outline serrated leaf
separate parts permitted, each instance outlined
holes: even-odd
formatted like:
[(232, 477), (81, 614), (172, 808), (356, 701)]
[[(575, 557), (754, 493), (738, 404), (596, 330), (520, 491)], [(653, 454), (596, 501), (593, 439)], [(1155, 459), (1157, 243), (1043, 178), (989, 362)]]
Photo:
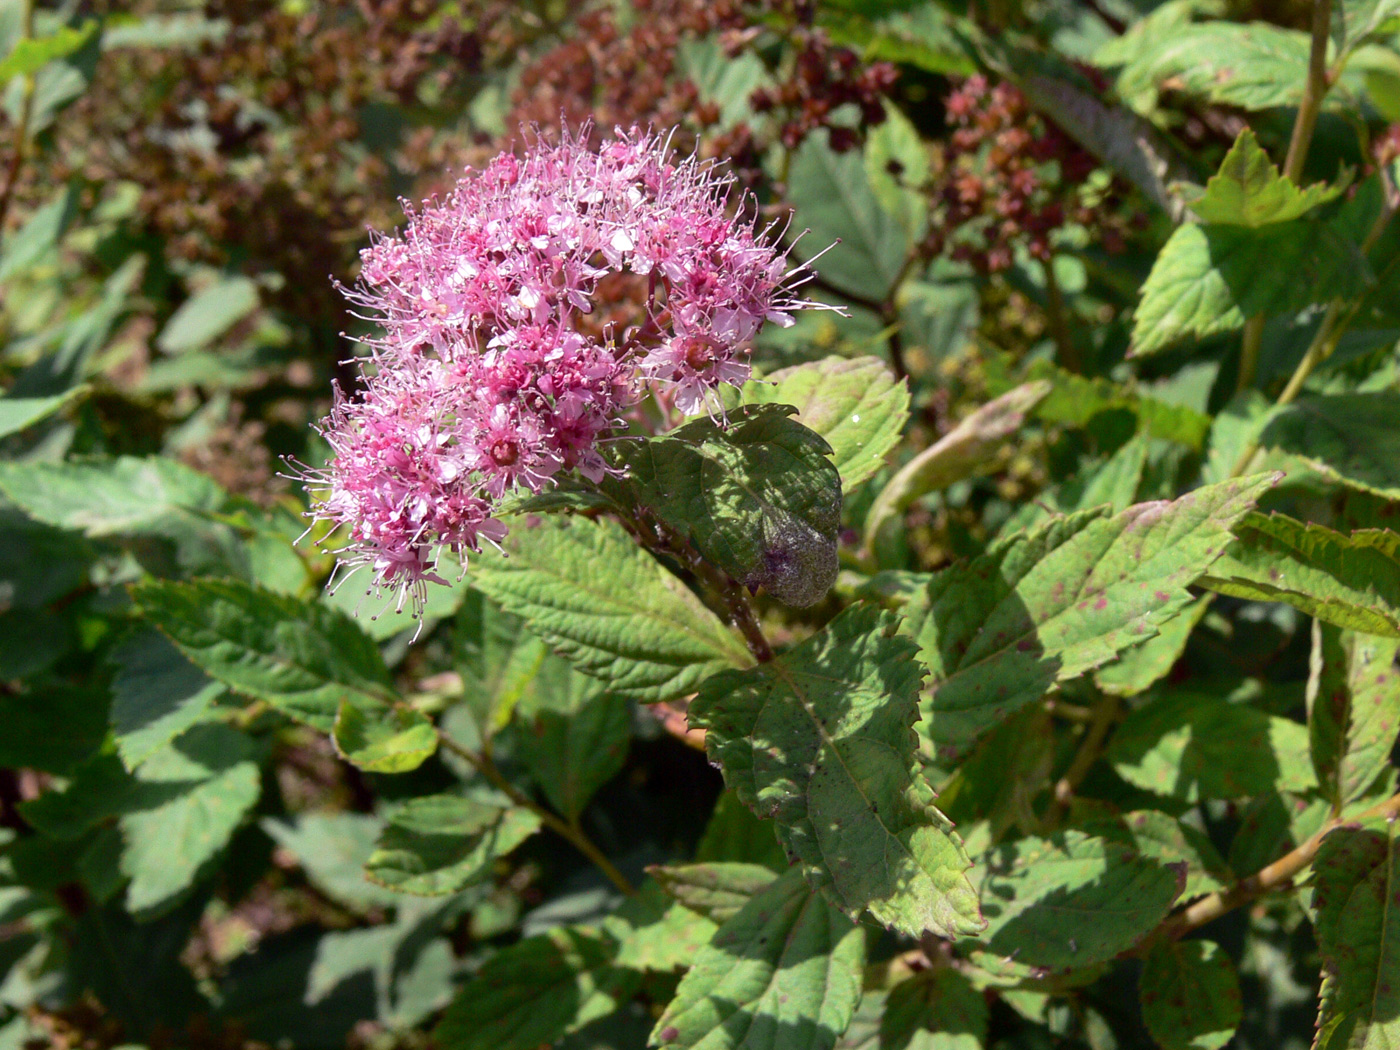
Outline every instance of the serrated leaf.
[(384, 822), (381, 818), (366, 814), (343, 812), (339, 813), (302, 813), (286, 820), (264, 819), (260, 825), (280, 847), (293, 855), (303, 868), (310, 883), (331, 899), (354, 912), (361, 913), (370, 909), (402, 904), (404, 897), (365, 879), (364, 867), (383, 829)]
[(879, 302), (891, 293), (903, 269), (911, 239), (897, 218), (881, 207), (870, 185), (859, 150), (837, 153), (831, 149), (824, 132), (809, 136), (791, 156), (788, 180), (788, 196), (809, 229), (799, 249), (805, 259), (834, 244), (821, 258), (821, 278), (843, 292)]
[(225, 686), (211, 679), (185, 657), (165, 636), (154, 630), (147, 630), (126, 640), (112, 654), (111, 661), (117, 669), (112, 685), (111, 721), (119, 755), (127, 769), (132, 769), (189, 727), (205, 719), (215, 700), (225, 692)]
[(1186, 588), (1211, 566), (1230, 539), (1229, 529), (1278, 478), (1264, 475), (1200, 488), (1176, 500), (1139, 504), (1111, 517), (1099, 512), (1081, 512), (997, 543), (986, 555), (933, 576), (925, 592), (909, 603), (905, 629), (921, 646), (921, 658), (932, 672), (932, 690), (921, 729), (942, 750), (958, 753), (988, 728), (1044, 695), (1050, 686), (1101, 666), (1118, 654), (1148, 639), (1193, 600)]
[(616, 454), (629, 473), (624, 485), (654, 514), (692, 544), (703, 557), (749, 588), (763, 587), (779, 601), (802, 608), (821, 600), (834, 582), (838, 567), (836, 551), (842, 498), (840, 476), (829, 458), (831, 449), (819, 435), (791, 418), (793, 407), (785, 405), (746, 405), (732, 411), (723, 426), (707, 418), (688, 423), (660, 438), (616, 442)]
[(539, 815), (522, 807), (488, 802), (457, 795), (442, 794), (413, 798), (392, 814), (365, 867), (369, 880), (402, 893), (430, 896), (454, 893), (489, 876), (494, 861), (505, 856), (542, 826)]
[(1362, 293), (1370, 276), (1367, 263), (1343, 226), (1302, 219), (1255, 228), (1233, 225), (1183, 225), (1177, 228), (1159, 254), (1144, 285), (1135, 315), (1130, 356), (1143, 356), (1161, 351), (1187, 338), (1201, 339), (1239, 329), (1250, 316), (1292, 314), (1313, 304)]
[(1027, 414), (1050, 393), (1051, 384), (1043, 379), (1021, 385), (980, 407), (947, 434), (902, 467), (881, 491), (867, 513), (864, 534), (865, 548), (872, 549), (882, 530), (894, 525), (896, 517), (920, 497), (971, 475), (999, 452), (1006, 440), (1022, 426)]
[(1240, 1022), (1243, 1011), (1238, 978), (1230, 958), (1214, 942), (1202, 940), (1159, 943), (1147, 956), (1140, 981), (1140, 996), (1144, 1022), (1153, 1038), (1163, 1050), (1219, 1050), (1229, 1042)]
[(227, 725), (195, 726), (169, 747), (152, 754), (141, 766), (138, 775), (142, 788), (166, 788), (179, 793), (157, 805), (127, 813), (119, 819), (123, 843), (119, 870), (131, 879), (126, 895), (126, 907), (134, 914), (148, 919), (171, 908), (220, 853), (260, 796), (261, 780), (252, 739)]
[(324, 732), (331, 731), (340, 702), (347, 700), (366, 707), (382, 707), (391, 697), (388, 674), (377, 647), (347, 616), (322, 604), (305, 602), (235, 581), (199, 580), (190, 582), (144, 581), (131, 589), (145, 616), (158, 626), (188, 658), (214, 678), (244, 694), (265, 701), (283, 713)]
[(1112, 695), (1123, 696), (1138, 695), (1169, 674), (1182, 655), (1192, 632), (1210, 608), (1209, 596), (1196, 600), (1177, 616), (1169, 620), (1159, 628), (1159, 633), (1141, 645), (1126, 652), (1115, 661), (1095, 672), (1095, 681), (1101, 690)]
[(1235, 529), (1238, 538), (1200, 581), (1201, 586), (1223, 594), (1260, 601), (1284, 602), (1336, 626), (1388, 637), (1400, 637), (1400, 535), (1381, 529), (1367, 529), (1345, 534), (1275, 513), (1267, 515), (1255, 513), (1246, 517)]
[(572, 821), (580, 815), (596, 791), (621, 769), (626, 760), (632, 729), (632, 717), (629, 702), (608, 692), (603, 684), (573, 669), (567, 661), (550, 654), (543, 663), (538, 674), (525, 689), (516, 710), (516, 755), (545, 793), (552, 806)]
[(641, 979), (638, 973), (613, 964), (616, 943), (612, 937), (587, 927), (559, 927), (495, 953), (464, 987), (432, 1034), (442, 1050), (534, 1050), (615, 1011), (632, 996)]
[(980, 939), (988, 950), (1042, 973), (1081, 969), (1109, 960), (1136, 944), (1163, 920), (1181, 892), (1185, 866), (1163, 865), (1142, 856), (1130, 847), (1070, 830), (1047, 839), (1027, 838), (999, 847), (978, 862), (974, 877), (980, 883), (980, 899), (990, 925)]
[(540, 637), (586, 672), (605, 681), (615, 694), (649, 703), (688, 695), (703, 678), (726, 667), (743, 666), (752, 661), (743, 645), (683, 584), (635, 544), (617, 524), (606, 520), (549, 519), (535, 527), (514, 527), (506, 545), (510, 557), (479, 556), (474, 562), (473, 583), (505, 610), (523, 618)]
[(1254, 110), (1296, 105), (1301, 98), (1308, 66), (1309, 34), (1259, 22), (1240, 25), (1222, 20), (1180, 26), (1159, 36), (1150, 47), (1122, 72), (1118, 89), (1126, 95), (1136, 94), (1142, 84), (1164, 86), (1220, 104)]
[(904, 380), (896, 380), (883, 360), (869, 356), (852, 358), (831, 357), (778, 370), (744, 385), (739, 396), (739, 404), (787, 404), (797, 408), (797, 421), (825, 438), (832, 450), (831, 458), (840, 473), (843, 491), (848, 493), (879, 470), (890, 450), (897, 444), (909, 414), (909, 390)]
[(717, 1050), (776, 1050), (781, 1047), (830, 1050), (850, 1020), (860, 996), (865, 956), (864, 932), (806, 884), (795, 869), (777, 879), (720, 927), (709, 945), (702, 949), (652, 1032), (652, 1046)]
[(673, 972), (689, 968), (700, 950), (710, 941), (717, 929), (715, 921), (670, 899), (655, 881), (645, 883), (638, 894), (624, 901), (617, 911), (603, 922), (604, 930), (616, 939), (618, 947), (613, 960), (617, 965), (644, 972)]
[(727, 783), (756, 813), (775, 819), (789, 852), (801, 861), (805, 875), (851, 915), (867, 908), (877, 920), (916, 937), (930, 929), (951, 937), (977, 932), (982, 927), (965, 874), (968, 862), (958, 837), (933, 805), (933, 794), (917, 771), (912, 731), (921, 674), (908, 640), (894, 635), (895, 616), (868, 604), (849, 607), (813, 637), (750, 671), (724, 671), (705, 682), (689, 710), (690, 724), (707, 729), (707, 749), (723, 768)]
[(1187, 802), (1250, 797), (1279, 790), (1302, 791), (1317, 785), (1308, 754), (1307, 729), (1292, 720), (1267, 714), (1243, 703), (1230, 703), (1216, 697), (1174, 693), (1156, 699), (1130, 714), (1115, 732), (1106, 755), (1118, 775), (1136, 787)]
[(1395, 905), (1400, 889), (1400, 822), (1393, 819), (1337, 828), (1325, 837), (1314, 861), (1315, 931), (1325, 973), (1315, 1045), (1318, 1050), (1385, 1050), (1400, 1043), (1400, 946), (1400, 908)]
[(256, 309), (260, 303), (257, 284), (246, 276), (222, 277), (191, 296), (171, 316), (157, 338), (157, 347), (166, 354), (177, 354), (204, 347)]
[(1390, 767), (1390, 756), (1400, 729), (1400, 672), (1396, 665), (1400, 650), (1400, 641), (1344, 630), (1315, 620), (1308, 697), (1309, 728), (1312, 760), (1323, 793), (1338, 814), (1346, 805), (1365, 796), (1382, 772)]
[(1224, 889), (1235, 881), (1234, 875), (1209, 838), (1204, 833), (1166, 813), (1153, 810), (1144, 810), (1122, 814), (1120, 825), (1096, 821), (1082, 829), (1101, 837), (1131, 843), (1140, 854), (1164, 864), (1186, 866), (1186, 880), (1183, 892), (1183, 900)]
[(431, 720), (426, 715), (406, 705), (368, 707), (346, 700), (341, 702), (333, 725), (332, 738), (338, 753), (357, 768), (374, 773), (401, 773), (416, 769), (436, 751), (438, 740), (437, 732)]
[(1400, 393), (1391, 391), (1339, 394), (1302, 398), (1271, 416), (1259, 438), (1261, 448), (1300, 456), (1317, 470), (1347, 485), (1394, 499), (1400, 499), (1400, 433), (1394, 422), (1400, 418)]
[(986, 1041), (989, 1023), (989, 1010), (984, 995), (958, 970), (946, 966), (925, 970), (895, 985), (886, 998), (878, 1029), (878, 1038), (870, 1050), (982, 1050)]
[(1283, 175), (1260, 146), (1252, 130), (1245, 127), (1223, 160), (1219, 171), (1209, 180), (1201, 197), (1191, 202), (1191, 207), (1202, 223), (1255, 227), (1297, 219), (1312, 209), (1339, 196), (1346, 185), (1330, 186), (1320, 183), (1301, 189), (1291, 180)]
[(737, 862), (712, 862), (672, 866), (655, 866), (647, 870), (667, 894), (684, 906), (718, 923), (726, 922), (777, 877), (772, 869), (756, 864)]

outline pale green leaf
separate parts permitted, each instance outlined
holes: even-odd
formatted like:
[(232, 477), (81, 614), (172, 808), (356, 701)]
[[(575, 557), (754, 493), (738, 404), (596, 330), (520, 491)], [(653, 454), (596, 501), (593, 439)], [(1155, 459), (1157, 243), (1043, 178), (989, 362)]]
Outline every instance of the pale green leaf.
[(0, 282), (12, 280), (46, 258), (58, 244), (76, 213), (77, 195), (76, 187), (70, 183), (52, 200), (35, 211), (20, 229), (0, 243)]
[(684, 906), (720, 924), (726, 921), (776, 878), (774, 871), (762, 865), (742, 862), (702, 862), (683, 865), (651, 867), (648, 871), (666, 893)]
[(1239, 799), (1279, 790), (1302, 791), (1317, 785), (1309, 757), (1307, 729), (1299, 723), (1216, 697), (1172, 693), (1154, 700), (1130, 714), (1112, 737), (1106, 756), (1118, 775), (1133, 785), (1158, 794), (1190, 802), (1212, 799)]
[(170, 318), (156, 340), (157, 347), (166, 354), (178, 354), (205, 347), (258, 308), (259, 292), (255, 282), (244, 276), (221, 277), (187, 299)]
[(523, 808), (454, 795), (443, 794), (414, 797), (393, 813), (365, 867), (366, 876), (375, 883), (402, 893), (429, 896), (451, 894), (487, 878), (495, 861), (505, 856), (542, 826), (539, 815)]
[(1284, 602), (1336, 626), (1393, 638), (1400, 637), (1400, 535), (1381, 529), (1365, 529), (1346, 534), (1279, 514), (1252, 514), (1235, 528), (1238, 538), (1200, 581), (1201, 586), (1231, 596), (1261, 601)]
[(1240, 1022), (1243, 1011), (1239, 981), (1232, 961), (1214, 942), (1202, 940), (1164, 942), (1158, 945), (1147, 955), (1140, 981), (1140, 997), (1145, 1025), (1162, 1050), (1220, 1050), (1229, 1042)]
[(337, 752), (350, 763), (363, 770), (376, 773), (401, 773), (416, 769), (436, 751), (438, 740), (436, 729), (428, 717), (408, 705), (382, 706), (366, 706), (346, 700), (341, 702), (333, 725), (332, 738)]
[(468, 981), (433, 1033), (437, 1045), (444, 1050), (535, 1050), (614, 1012), (631, 997), (641, 980), (640, 973), (614, 965), (613, 957), (617, 947), (614, 938), (587, 927), (559, 927), (499, 951)]
[(916, 128), (898, 107), (886, 101), (884, 121), (868, 131), (864, 159), (866, 173), (872, 192), (883, 209), (896, 218), (911, 239), (918, 240), (924, 236), (928, 220), (928, 201), (920, 191), (931, 176), (928, 151)]
[(1400, 822), (1393, 819), (1337, 828), (1325, 837), (1314, 861), (1315, 933), (1323, 962), (1324, 980), (1315, 1047), (1319, 1050), (1390, 1050), (1400, 1042), (1400, 921), (1400, 841), (1396, 841)]
[(707, 945), (717, 930), (715, 921), (670, 899), (654, 880), (643, 885), (638, 894), (624, 901), (618, 910), (604, 921), (603, 929), (616, 939), (619, 946), (613, 960), (617, 965), (644, 972), (673, 972), (690, 968), (697, 953)]
[(815, 892), (795, 870), (777, 879), (720, 927), (709, 945), (700, 951), (652, 1033), (651, 1045), (666, 1048), (697, 1048), (701, 1050), (830, 1050), (849, 1022), (860, 997), (866, 949), (863, 931)]
[(1301, 190), (1292, 180), (1283, 175), (1260, 146), (1252, 130), (1245, 127), (1224, 159), (1218, 172), (1209, 180), (1201, 197), (1191, 202), (1191, 208), (1203, 223), (1254, 227), (1294, 220), (1321, 204), (1334, 199), (1345, 189), (1345, 185), (1329, 186), (1320, 182)]
[(629, 475), (624, 485), (647, 509), (692, 545), (706, 559), (749, 588), (762, 587), (786, 605), (810, 606), (823, 598), (837, 576), (837, 535), (840, 527), (841, 481), (824, 438), (790, 418), (793, 408), (786, 405), (746, 405), (732, 411), (723, 425), (707, 418), (693, 421), (659, 438), (618, 441), (614, 453)]
[(1309, 34), (1260, 22), (1240, 24), (1220, 20), (1179, 26), (1158, 36), (1147, 50), (1125, 68), (1117, 86), (1124, 95), (1138, 94), (1144, 85), (1161, 87), (1169, 80), (1173, 89), (1214, 103), (1259, 111), (1280, 106), (1296, 106), (1301, 98), (1308, 69)]
[(507, 611), (523, 618), (535, 633), (589, 674), (603, 679), (615, 694), (651, 702), (687, 695), (711, 672), (752, 662), (742, 643), (683, 584), (629, 538), (619, 526), (607, 520), (549, 519), (532, 528), (518, 522), (507, 541), (508, 558), (483, 554), (474, 563), (473, 582)]
[(859, 604), (846, 610), (813, 637), (752, 670), (722, 672), (705, 682), (689, 710), (690, 724), (707, 729), (706, 747), (722, 766), (729, 786), (756, 812), (777, 820), (780, 836), (812, 882), (823, 887), (850, 915), (868, 909), (877, 920), (916, 937), (928, 929), (955, 937), (982, 928), (965, 872), (968, 862), (959, 839), (933, 805), (933, 794), (917, 771), (912, 732), (921, 673), (908, 640), (894, 635), (895, 617), (871, 605)]
[(390, 697), (388, 674), (376, 645), (343, 614), (322, 604), (304, 602), (231, 580), (200, 580), (186, 583), (148, 580), (131, 589), (145, 616), (159, 627), (189, 659), (211, 676), (245, 695), (266, 701), (281, 712), (328, 733), (343, 699), (368, 707), (381, 707)]
[(47, 36), (21, 39), (5, 58), (0, 61), (0, 86), (14, 77), (33, 74), (52, 61), (66, 57), (77, 51), (92, 37), (99, 24), (95, 21), (89, 20), (78, 26), (61, 26), (53, 33)]
[(1196, 828), (1166, 813), (1154, 810), (1142, 810), (1124, 814), (1113, 821), (1092, 821), (1081, 829), (1104, 838), (1131, 844), (1142, 855), (1164, 864), (1185, 865), (1186, 873), (1183, 900), (1224, 889), (1235, 881), (1234, 875), (1209, 838)]
[(1139, 504), (1113, 516), (1091, 510), (1051, 521), (1031, 532), (1008, 537), (979, 558), (936, 574), (924, 592), (908, 605), (906, 629), (921, 645), (921, 657), (932, 673), (932, 692), (920, 730), (941, 750), (957, 753), (988, 728), (1040, 697), (1054, 684), (1098, 668), (1122, 652), (1146, 641), (1194, 600), (1186, 588), (1211, 566), (1230, 540), (1230, 528), (1278, 478), (1264, 475), (1200, 488), (1176, 500)]
[(1210, 608), (1211, 599), (1207, 596), (1197, 600), (1178, 615), (1160, 626), (1159, 633), (1144, 643), (1123, 653), (1117, 660), (1099, 669), (1095, 674), (1096, 685), (1106, 693), (1121, 696), (1133, 696), (1141, 693), (1169, 674), (1182, 655), (1192, 632)]
[(883, 530), (893, 527), (897, 517), (920, 497), (970, 476), (998, 454), (1008, 438), (1022, 426), (1028, 413), (1051, 392), (1050, 382), (1039, 380), (1021, 385), (980, 407), (939, 440), (904, 465), (879, 493), (866, 516), (864, 542), (867, 549), (873, 548)]
[(772, 403), (792, 405), (798, 410), (797, 421), (822, 436), (832, 448), (832, 460), (840, 474), (843, 490), (848, 493), (879, 470), (889, 452), (896, 446), (909, 415), (909, 394), (906, 382), (894, 378), (887, 365), (876, 357), (829, 357), (779, 370), (744, 385), (738, 401), (742, 404)]
[(337, 813), (301, 813), (285, 820), (263, 819), (261, 826), (280, 848), (291, 854), (302, 867), (309, 882), (332, 900), (356, 913), (402, 903), (403, 897), (366, 879), (364, 868), (383, 829), (383, 819), (368, 814), (341, 812)]
[(1390, 764), (1390, 756), (1400, 729), (1400, 672), (1395, 664), (1400, 653), (1400, 641), (1346, 630), (1314, 620), (1311, 672), (1308, 688), (1308, 709), (1312, 759), (1323, 794), (1339, 814), (1347, 804), (1362, 798)]

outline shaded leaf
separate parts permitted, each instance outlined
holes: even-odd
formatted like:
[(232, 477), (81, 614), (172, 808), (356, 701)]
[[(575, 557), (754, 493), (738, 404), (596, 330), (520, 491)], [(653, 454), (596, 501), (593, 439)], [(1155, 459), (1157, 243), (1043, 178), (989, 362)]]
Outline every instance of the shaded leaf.
[(917, 773), (912, 731), (921, 674), (908, 641), (893, 634), (896, 618), (872, 605), (857, 604), (839, 615), (820, 633), (753, 670), (723, 672), (706, 681), (689, 710), (691, 724), (707, 729), (707, 748), (723, 768), (727, 783), (756, 813), (775, 819), (788, 850), (802, 862), (804, 873), (852, 915), (868, 908), (877, 920), (914, 936), (931, 929), (951, 937), (976, 932), (981, 926), (964, 872), (969, 864), (958, 837), (934, 807), (932, 792)]
[(1337, 828), (1325, 837), (1314, 861), (1315, 932), (1325, 971), (1315, 1046), (1321, 1050), (1383, 1050), (1400, 1042), (1400, 941), (1400, 908), (1395, 905), (1400, 889), (1400, 842), (1396, 842), (1400, 822), (1393, 819)]
[(288, 820), (264, 819), (260, 825), (281, 848), (292, 854), (301, 865), (312, 885), (333, 900), (354, 912), (399, 904), (404, 897), (366, 880), (364, 868), (383, 829), (384, 822), (381, 818), (365, 814), (344, 812), (340, 813), (301, 813)]
[(613, 964), (616, 943), (610, 936), (586, 927), (559, 927), (539, 936), (531, 937), (494, 954), (468, 983), (447, 1010), (433, 1034), (442, 1050), (534, 1050), (617, 1010), (633, 993), (640, 982), (640, 974)]
[(113, 652), (111, 659), (117, 670), (112, 685), (111, 722), (119, 754), (126, 768), (132, 769), (189, 727), (205, 719), (215, 701), (225, 690), (223, 685), (211, 679), (185, 657), (165, 636), (154, 630), (147, 630), (126, 640)]
[(924, 592), (908, 604), (906, 630), (921, 644), (921, 658), (932, 672), (932, 694), (920, 732), (928, 734), (942, 753), (958, 753), (985, 730), (1045, 694), (1050, 686), (1101, 666), (1121, 652), (1147, 640), (1193, 600), (1187, 589), (1217, 559), (1230, 537), (1229, 529), (1277, 479), (1277, 475), (1261, 475), (1197, 489), (1176, 500), (1140, 504), (1116, 515), (1083, 511), (998, 542), (984, 556), (934, 575)]
[(644, 506), (694, 546), (703, 557), (749, 588), (763, 587), (778, 600), (801, 608), (821, 600), (834, 582), (838, 567), (836, 551), (842, 498), (840, 476), (829, 458), (831, 449), (820, 436), (790, 417), (794, 409), (786, 405), (746, 405), (732, 411), (723, 426), (707, 418), (690, 422), (657, 439), (619, 441), (614, 446), (629, 475), (625, 485)]
[(741, 404), (787, 404), (797, 408), (797, 421), (823, 437), (832, 449), (831, 459), (840, 474), (843, 490), (848, 493), (875, 473), (898, 442), (909, 413), (909, 392), (905, 381), (896, 380), (883, 360), (869, 356), (852, 358), (831, 357), (778, 370), (744, 385), (738, 399)]
[(53, 414), (87, 390), (83, 387), (75, 387), (62, 394), (40, 398), (0, 398), (0, 439), (16, 433)]
[(677, 579), (627, 537), (621, 527), (609, 521), (548, 519), (536, 527), (515, 527), (507, 541), (508, 558), (481, 555), (474, 563), (473, 582), (507, 611), (524, 618), (534, 632), (586, 672), (604, 680), (615, 694), (651, 703), (688, 694), (705, 677), (725, 667), (746, 665), (751, 659), (741, 642)]
[(436, 751), (438, 738), (434, 725), (427, 716), (407, 705), (365, 707), (346, 700), (340, 704), (331, 735), (337, 752), (358, 768), (374, 773), (401, 773), (416, 769)]
[(982, 1050), (987, 1037), (989, 1014), (986, 999), (962, 973), (949, 966), (925, 970), (897, 984), (888, 994), (878, 1030), (878, 1040), (870, 1050)]
[(682, 905), (718, 923), (726, 922), (776, 878), (774, 871), (762, 865), (738, 862), (712, 862), (670, 866), (654, 866), (648, 871), (664, 891)]
[(1116, 772), (1131, 784), (1157, 794), (1191, 802), (1209, 799), (1238, 799), (1282, 790), (1301, 791), (1317, 785), (1308, 754), (1307, 729), (1294, 721), (1267, 714), (1245, 704), (1227, 702), (1217, 697), (1170, 693), (1132, 712), (1113, 735), (1106, 755)]
[(1240, 1022), (1243, 1010), (1238, 978), (1230, 958), (1214, 942), (1202, 940), (1159, 943), (1147, 956), (1140, 981), (1140, 996), (1144, 1021), (1153, 1038), (1163, 1050), (1219, 1050), (1229, 1042)]
[(550, 652), (544, 643), (525, 629), (520, 619), (504, 612), (474, 587), (466, 593), (454, 625), (455, 665), (463, 680), (463, 698), (488, 736), (509, 723), (516, 705), (539, 673)]
[(806, 884), (796, 869), (777, 879), (720, 927), (710, 943), (700, 951), (652, 1033), (651, 1044), (660, 1047), (703, 1047), (707, 1050), (773, 1050), (784, 1047), (830, 1050), (849, 1022), (860, 996), (865, 956), (864, 935), (860, 929)]
[(413, 798), (393, 813), (365, 867), (369, 880), (402, 893), (432, 896), (454, 893), (489, 876), (493, 862), (505, 856), (542, 826), (539, 815), (520, 807), (496, 804), (462, 796), (441, 794)]
[(1394, 423), (1400, 416), (1400, 393), (1393, 390), (1368, 393), (1338, 394), (1302, 398), (1272, 415), (1259, 438), (1261, 448), (1299, 456), (1319, 471), (1347, 485), (1394, 499), (1400, 499), (1400, 433)]
[(188, 582), (144, 581), (131, 589), (145, 616), (162, 629), (190, 660), (216, 679), (249, 696), (266, 701), (282, 713), (329, 733), (342, 700), (371, 708), (384, 706), (390, 695), (388, 674), (376, 645), (343, 614), (320, 603), (309, 603), (234, 581), (202, 580)]
[(1275, 513), (1265, 515), (1256, 513), (1248, 515), (1235, 529), (1238, 538), (1200, 581), (1200, 585), (1216, 592), (1246, 599), (1287, 603), (1332, 625), (1387, 637), (1400, 637), (1400, 535), (1381, 529), (1358, 530), (1347, 535), (1313, 523), (1307, 523)]
[(613, 960), (617, 965), (645, 972), (671, 972), (689, 968), (700, 950), (710, 941), (717, 929), (715, 921), (670, 899), (655, 881), (645, 883), (638, 894), (624, 901), (617, 911), (604, 921), (604, 930), (617, 940), (618, 947)]
[(1400, 641), (1344, 630), (1316, 620), (1313, 631), (1312, 671), (1308, 688), (1309, 728), (1313, 764), (1324, 795), (1339, 814), (1345, 805), (1364, 797), (1382, 773), (1390, 767), (1390, 756), (1400, 729), (1400, 671), (1396, 665)]
[(1302, 189), (1283, 175), (1260, 146), (1252, 130), (1245, 127), (1223, 160), (1219, 172), (1208, 181), (1202, 196), (1191, 202), (1191, 207), (1202, 222), (1254, 227), (1297, 219), (1315, 207), (1338, 197), (1346, 185), (1328, 186), (1322, 182)]

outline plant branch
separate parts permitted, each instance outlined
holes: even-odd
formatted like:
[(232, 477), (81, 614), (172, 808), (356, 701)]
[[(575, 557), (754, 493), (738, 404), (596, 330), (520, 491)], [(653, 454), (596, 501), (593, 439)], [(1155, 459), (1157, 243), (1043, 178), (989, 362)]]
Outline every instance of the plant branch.
[(1329, 821), (1313, 836), (1281, 858), (1226, 890), (1208, 895), (1167, 920), (1162, 929), (1162, 937), (1175, 938), (1196, 929), (1261, 896), (1290, 884), (1292, 879), (1313, 861), (1325, 836), (1342, 825), (1379, 817), (1394, 819), (1400, 818), (1400, 793), (1352, 818), (1335, 818)]
[(472, 752), (439, 727), (436, 731), (442, 746), (466, 761), (514, 803), (536, 813), (545, 825), (565, 839), (589, 860), (626, 896), (635, 896), (636, 889), (587, 836), (577, 824), (566, 821), (527, 795), (505, 778), (488, 754)]
[[(22, 98), (12, 146), (12, 152), (4, 186), (0, 191), (0, 235), (3, 235), (10, 206), (23, 164), (28, 142), (37, 82), (36, 73), (30, 72), (24, 75)], [(21, 40), (32, 39), (34, 32), (35, 0), (25, 0), (22, 24)]]
[(1118, 697), (1106, 694), (1093, 708), (1092, 717), (1079, 748), (1069, 766), (1054, 786), (1054, 805), (1057, 813), (1061, 813), (1068, 807), (1081, 783), (1099, 757), (1110, 730), (1119, 717), (1121, 703)]
[(1059, 364), (1069, 372), (1083, 374), (1083, 364), (1077, 347), (1074, 343), (1067, 322), (1063, 295), (1054, 271), (1053, 259), (1045, 259), (1041, 261), (1045, 278), (1047, 298), (1047, 316), (1052, 336), (1055, 342)]
[(1331, 22), (1331, 0), (1314, 0), (1308, 73), (1293, 128), (1283, 170), (1284, 176), (1296, 184), (1301, 176), (1316, 125), (1322, 102), (1332, 83), (1327, 70), (1326, 62)]

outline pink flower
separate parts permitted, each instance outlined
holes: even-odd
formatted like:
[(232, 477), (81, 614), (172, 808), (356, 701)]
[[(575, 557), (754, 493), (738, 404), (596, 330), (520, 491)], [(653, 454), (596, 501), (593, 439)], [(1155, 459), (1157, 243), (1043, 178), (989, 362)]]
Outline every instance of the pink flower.
[[(589, 128), (552, 146), (538, 140), (521, 156), (501, 154), (480, 171), (469, 170), (445, 199), (404, 206), (408, 222), (396, 235), (379, 235), (363, 253), (360, 284), (346, 296), (380, 326), (357, 400), (341, 398), (320, 428), (336, 457), (323, 471), (302, 471), (316, 495), (310, 515), (344, 527), (343, 567), (371, 566), (375, 586), (395, 590), (421, 612), (425, 581), (436, 581), (437, 556), (445, 548), (464, 556), (504, 537), (506, 528), (492, 516), (497, 500), (513, 489), (540, 491), (561, 470), (575, 469), (596, 482), (609, 470), (597, 444), (649, 387), (673, 388), (676, 405), (686, 414), (717, 410), (716, 386), (741, 384), (749, 377), (748, 346), (766, 320), (789, 326), (793, 310), (818, 306), (793, 294), (810, 275), (805, 266), (791, 267), (772, 227), (759, 231), (729, 208), (731, 180), (695, 157), (676, 158), (665, 139), (634, 128), (593, 152), (584, 145)], [(591, 312), (599, 280), (621, 271), (649, 278), (651, 291), (645, 314), (623, 333), (606, 331), (600, 340), (580, 333), (576, 321)]]

